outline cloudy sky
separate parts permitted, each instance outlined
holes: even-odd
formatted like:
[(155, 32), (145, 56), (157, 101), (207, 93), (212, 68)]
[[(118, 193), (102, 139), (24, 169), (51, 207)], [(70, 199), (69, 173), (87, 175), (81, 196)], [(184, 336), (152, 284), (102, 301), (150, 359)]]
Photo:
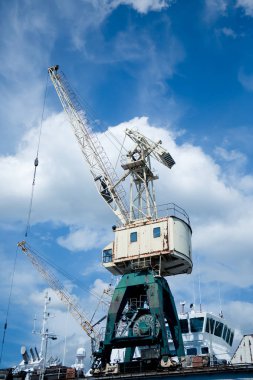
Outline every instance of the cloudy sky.
[[(16, 248), (17, 241), (24, 240), (34, 167), (33, 163), (38, 147), (44, 100), (45, 104), (40, 140), (39, 159), (28, 240), (42, 255), (68, 274), (68, 279), (61, 279), (91, 317), (98, 301), (88, 290), (99, 295), (108, 284), (116, 281), (100, 265), (101, 249), (112, 239), (111, 226), (116, 220), (96, 191), (87, 167), (51, 83), (47, 81), (47, 68), (58, 63), (71, 83), (98, 120), (96, 131), (112, 161), (116, 162), (118, 154), (109, 139), (108, 129), (119, 141), (123, 141), (125, 128), (136, 128), (154, 140), (161, 139), (176, 161), (176, 165), (169, 171), (157, 164), (156, 168), (160, 177), (157, 186), (158, 203), (174, 202), (184, 208), (190, 216), (193, 232), (193, 247), (194, 269), (191, 276), (183, 275), (168, 279), (178, 306), (180, 301), (195, 302), (197, 309), (200, 301), (204, 309), (218, 313), (222, 309), (225, 316), (236, 329), (237, 341), (241, 334), (253, 332), (252, 274), (253, 254), (253, 182), (252, 167), (253, 113), (253, 61), (252, 48), (253, 26), (253, 0), (53, 0), (35, 1), (1, 0), (0, 5), (1, 30), (0, 113), (1, 132), (0, 147), (0, 234), (1, 276), (0, 337), (2, 342), (4, 322), (8, 321), (1, 367), (18, 363), (21, 344), (40, 346), (38, 336), (32, 335), (33, 319), (36, 313), (39, 328), (43, 306), (43, 299), (47, 285), (28, 261)], [(49, 348), (53, 354), (63, 355), (64, 336), (68, 337), (66, 361), (69, 365), (74, 359), (74, 352), (79, 345), (89, 346), (89, 341), (51, 291), (52, 301), (50, 327), (58, 336), (58, 345)], [(98, 316), (106, 311), (99, 309)]]

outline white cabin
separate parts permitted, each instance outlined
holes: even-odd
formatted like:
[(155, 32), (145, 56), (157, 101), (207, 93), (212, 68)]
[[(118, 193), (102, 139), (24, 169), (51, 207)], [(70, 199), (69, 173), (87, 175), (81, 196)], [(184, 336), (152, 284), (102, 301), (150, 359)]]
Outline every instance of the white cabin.
[(154, 220), (148, 219), (137, 220), (123, 227), (114, 227), (115, 237), (114, 241), (105, 247), (102, 253), (102, 263), (105, 268), (115, 275), (128, 273), (136, 269), (152, 268), (163, 276), (174, 275), (184, 273), (191, 273), (192, 269), (192, 258), (191, 237), (192, 231), (190, 225), (184, 220), (175, 216), (158, 218)]

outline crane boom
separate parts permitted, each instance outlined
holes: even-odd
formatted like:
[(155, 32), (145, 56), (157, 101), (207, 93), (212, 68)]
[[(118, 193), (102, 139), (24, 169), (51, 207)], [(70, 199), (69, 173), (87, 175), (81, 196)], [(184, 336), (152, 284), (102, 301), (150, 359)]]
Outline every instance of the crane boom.
[(170, 153), (161, 146), (161, 140), (156, 143), (154, 142), (150, 139), (142, 134), (138, 131), (128, 129), (127, 128), (125, 132), (127, 136), (129, 136), (135, 143), (140, 144), (145, 148), (146, 152), (146, 156), (150, 155), (150, 154), (158, 161), (167, 167), (171, 169), (175, 162)]
[(50, 269), (48, 265), (37, 255), (27, 243), (26, 241), (22, 241), (18, 243), (18, 247), (21, 248), (22, 252), (26, 255), (32, 264), (38, 271), (47, 282), (48, 284), (54, 291), (63, 303), (67, 306), (69, 311), (74, 318), (80, 325), (82, 328), (91, 339), (93, 344), (92, 343), (93, 348), (99, 340), (99, 334), (90, 323), (88, 318), (82, 310), (80, 306), (77, 304), (73, 298), (64, 287), (63, 285)]
[(122, 180), (118, 178), (116, 173), (96, 134), (92, 130), (90, 121), (86, 113), (83, 109), (79, 100), (62, 71), (59, 71), (59, 65), (49, 67), (48, 72), (59, 98), (72, 126), (74, 133), (81, 148), (81, 150), (88, 164), (96, 185), (100, 194), (116, 215), (120, 220), (123, 225), (128, 224), (129, 220), (127, 208), (125, 202), (125, 192), (121, 182)]

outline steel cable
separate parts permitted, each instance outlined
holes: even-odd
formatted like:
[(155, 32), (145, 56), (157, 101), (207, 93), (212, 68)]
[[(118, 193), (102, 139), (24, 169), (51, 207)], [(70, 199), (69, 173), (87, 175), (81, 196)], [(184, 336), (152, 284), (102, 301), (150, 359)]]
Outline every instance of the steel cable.
[(38, 160), (39, 154), (40, 144), (41, 140), (42, 128), (44, 117), (45, 106), (47, 93), (48, 85), (48, 81), (49, 75), (47, 74), (46, 86), (44, 96), (43, 106), (41, 120), (40, 125), (38, 142), (37, 149), (36, 157), (34, 161), (34, 170), (32, 186), (31, 195), (29, 205), (27, 220), (25, 233), (25, 237), (27, 237), (30, 229), (30, 224), (32, 208), (33, 203), (34, 191), (36, 175), (37, 168), (39, 164), (39, 158)]

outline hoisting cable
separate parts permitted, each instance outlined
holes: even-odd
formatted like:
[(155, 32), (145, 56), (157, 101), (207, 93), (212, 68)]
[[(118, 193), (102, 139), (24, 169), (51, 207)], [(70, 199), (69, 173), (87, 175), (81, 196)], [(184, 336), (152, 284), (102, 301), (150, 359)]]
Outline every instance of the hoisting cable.
[(116, 170), (119, 160), (121, 156), (122, 149), (124, 148), (125, 138), (126, 140), (126, 135), (125, 133), (124, 137), (121, 147), (119, 153), (115, 166), (115, 170)]
[[(115, 148), (119, 151), (121, 151), (123, 149), (126, 151), (124, 152), (128, 152), (128, 151), (124, 146), (123, 147), (121, 143), (117, 138), (110, 130), (110, 128), (108, 128), (104, 133), (107, 138)], [(111, 136), (116, 142), (119, 146), (118, 148), (114, 143), (113, 143), (111, 139), (108, 135), (109, 133)]]
[[(52, 261), (43, 256), (36, 250), (26, 243), (28, 249), (36, 258), (39, 261), (44, 265), (48, 266), (49, 270), (51, 269), (55, 271), (57, 273), (59, 273), (64, 277), (75, 284), (77, 284), (79, 288), (89, 293), (99, 300), (100, 300), (101, 296), (102, 295), (100, 295), (94, 291), (88, 289), (81, 284), (79, 279), (75, 276), (71, 275), (56, 264)], [(109, 306), (109, 302), (103, 300), (101, 301), (105, 306)]]
[(30, 227), (30, 224), (31, 214), (33, 202), (34, 191), (36, 175), (37, 168), (39, 164), (39, 154), (40, 144), (41, 138), (42, 128), (44, 117), (45, 104), (46, 100), (48, 85), (48, 81), (49, 75), (47, 74), (46, 88), (45, 89), (43, 105), (41, 120), (39, 132), (39, 136), (37, 150), (36, 157), (34, 161), (34, 170), (32, 186), (31, 194), (28, 212), (26, 228), (25, 233), (25, 238), (26, 236), (27, 238)]
[[(98, 133), (104, 134), (105, 136), (115, 148), (116, 150), (121, 152), (123, 148), (127, 153), (127, 150), (121, 143), (117, 138), (103, 122), (102, 124), (100, 120), (97, 116), (95, 111), (91, 105), (88, 102), (82, 94), (82, 97), (77, 89), (73, 87), (79, 103), (81, 107), (85, 110), (85, 117), (87, 117), (91, 127), (92, 133), (95, 134), (97, 133), (96, 129), (98, 129)], [(118, 145), (119, 146), (116, 145), (108, 135), (112, 135), (110, 136), (115, 140)], [(103, 128), (108, 128), (104, 131)], [(65, 74), (64, 75), (66, 78)]]
[[(34, 187), (35, 185), (36, 171), (39, 161), (38, 159), (39, 153), (41, 135), (42, 129), (42, 125), (44, 117), (44, 113), (46, 97), (48, 85), (48, 75), (47, 73), (47, 78), (45, 92), (44, 97), (42, 114), (40, 126), (38, 143), (36, 157), (34, 161), (34, 166), (35, 166), (32, 185), (32, 189), (29, 207), (28, 214), (25, 236), (27, 236), (29, 230), (31, 213), (33, 200)], [(0, 362), (1, 364), (3, 351), (5, 341), (5, 337), (8, 325), (8, 318), (11, 300), (15, 273), (16, 267), (18, 248), (17, 246), (15, 255), (13, 271), (12, 270), (11, 286), (9, 295), (5, 321), (4, 326), (3, 339), (2, 337), (0, 356)]]
[(17, 255), (18, 251), (18, 247), (17, 246), (16, 250), (14, 262), (14, 265), (12, 273), (11, 284), (10, 290), (7, 307), (6, 316), (4, 327), (3, 336), (1, 346), (0, 359), (0, 363), (1, 365), (3, 350), (5, 341), (5, 337), (8, 324), (8, 318), (10, 306), (11, 299), (13, 286), (15, 270), (16, 270)]

